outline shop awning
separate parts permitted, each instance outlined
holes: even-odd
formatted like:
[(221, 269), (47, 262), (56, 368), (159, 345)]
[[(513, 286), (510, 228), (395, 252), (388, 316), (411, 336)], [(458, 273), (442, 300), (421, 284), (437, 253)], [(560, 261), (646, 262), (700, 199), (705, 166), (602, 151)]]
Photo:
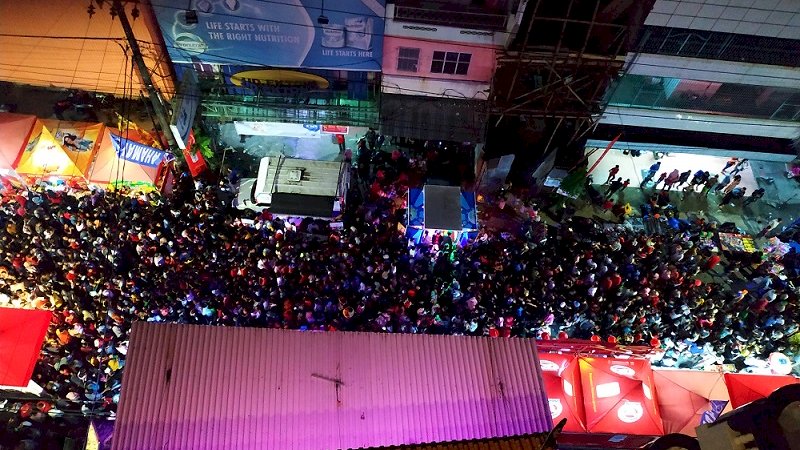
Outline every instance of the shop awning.
[(381, 116), (382, 126), (381, 131), (384, 135), (422, 140), (462, 142), (469, 142), (474, 143), (483, 141), (483, 132), (486, 119), (486, 102), (478, 100), (467, 100), (387, 94), (383, 94), (381, 100)]
[(721, 414), (731, 410), (730, 399), (725, 383), (723, 373), (712, 371), (662, 369), (653, 371), (654, 378), (660, 412), (663, 420), (665, 433), (682, 433), (691, 436), (695, 436), (695, 428), (704, 423), (710, 423), (717, 419)]
[(579, 365), (577, 356), (570, 354), (548, 353), (540, 353), (539, 358), (551, 413), (554, 425), (566, 417), (567, 422), (563, 430), (567, 432), (586, 432), (584, 408)]
[(9, 113), (0, 113), (0, 140), (0, 173), (7, 171), (11, 171), (18, 156), (25, 146), (36, 119), (34, 115), (25, 115)]
[(51, 311), (13, 308), (0, 308), (0, 385), (24, 387), (28, 386), (36, 362), (39, 356), (42, 344), (51, 319)]
[(664, 435), (663, 426), (654, 395), (654, 387), (653, 376), (649, 361), (636, 359), (594, 358), (587, 357), (579, 359), (584, 400), (587, 430), (591, 433), (625, 433), (643, 435)]
[(800, 383), (800, 379), (793, 376), (761, 375), (757, 374), (739, 374), (727, 373), (724, 375), (726, 385), (729, 393), (732, 407), (737, 408), (743, 405), (759, 399), (767, 397), (773, 392), (779, 388), (794, 383)]
[(102, 134), (94, 164), (87, 174), (90, 182), (107, 185), (124, 185), (133, 186), (150, 185), (155, 186), (158, 181), (158, 175), (161, 165), (169, 161), (169, 155), (164, 151), (147, 146), (130, 137), (127, 139), (121, 136), (122, 133), (115, 129), (105, 128)]

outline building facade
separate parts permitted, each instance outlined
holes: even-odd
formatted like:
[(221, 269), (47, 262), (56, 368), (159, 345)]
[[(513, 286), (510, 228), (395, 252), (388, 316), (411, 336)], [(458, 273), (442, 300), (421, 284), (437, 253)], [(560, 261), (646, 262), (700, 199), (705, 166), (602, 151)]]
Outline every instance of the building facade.
[(627, 57), (624, 74), (617, 79), (606, 94), (607, 104), (599, 125), (588, 145), (601, 147), (619, 133), (624, 133), (618, 147), (650, 149), (646, 144), (658, 144), (663, 150), (680, 152), (685, 147), (701, 148), (704, 153), (723, 155), (762, 153), (761, 159), (789, 157), (797, 151), (792, 145), (800, 133), (800, 0), (657, 0), (646, 19), (636, 47)]
[(186, 9), (166, 0), (154, 0), (152, 4), (167, 49), (181, 81), (188, 72), (196, 75), (201, 98), (199, 114), (219, 130), (220, 144), (252, 151), (253, 156), (283, 155), (308, 159), (333, 159), (339, 152), (334, 136), (340, 134), (348, 135), (348, 146), (352, 146), (368, 127), (377, 127), (385, 8), (385, 0), (344, 0), (326, 3), (315, 0), (278, 0), (270, 2), (243, 0), (236, 2), (201, 2)]
[(519, 1), (507, 0), (476, 2), (461, 0), (422, 2), (396, 0), (387, 6), (381, 85), (381, 124), (383, 133), (392, 136), (426, 141), (483, 142), (488, 97), (496, 67), (496, 55), (507, 43), (515, 28), (515, 14), (520, 6)]

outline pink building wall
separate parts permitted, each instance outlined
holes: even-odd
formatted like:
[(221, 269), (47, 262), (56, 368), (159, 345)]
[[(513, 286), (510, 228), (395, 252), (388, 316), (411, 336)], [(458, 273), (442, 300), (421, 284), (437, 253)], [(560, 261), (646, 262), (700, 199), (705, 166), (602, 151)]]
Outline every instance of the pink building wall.
[[(461, 45), (456, 43), (437, 41), (432, 41), (386, 36), (384, 42), (382, 68), (383, 74), (388, 75), (430, 78), (435, 79), (461, 81), (470, 81), (488, 83), (492, 81), (496, 64), (495, 49), (490, 47), (483, 47), (472, 45)], [(472, 55), (467, 75), (435, 73), (430, 72), (434, 51), (468, 53)], [(420, 54), (417, 73), (397, 70), (397, 63), (400, 47), (407, 48), (420, 48)]]

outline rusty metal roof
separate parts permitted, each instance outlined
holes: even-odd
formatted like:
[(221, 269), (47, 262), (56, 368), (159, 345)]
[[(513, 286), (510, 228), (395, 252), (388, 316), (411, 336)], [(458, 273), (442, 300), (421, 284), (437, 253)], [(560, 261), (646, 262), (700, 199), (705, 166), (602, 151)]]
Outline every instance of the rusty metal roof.
[(546, 433), (537, 434), (508, 437), (461, 441), (425, 444), (382, 447), (370, 449), (368, 450), (474, 450), (555, 450), (554, 446), (543, 447), (547, 437)]
[(250, 328), (214, 327), (136, 322), (133, 326), (115, 432), (114, 449), (299, 449), (361, 448), (490, 438), (545, 432), (552, 427), (534, 340), (445, 336), (293, 331)]

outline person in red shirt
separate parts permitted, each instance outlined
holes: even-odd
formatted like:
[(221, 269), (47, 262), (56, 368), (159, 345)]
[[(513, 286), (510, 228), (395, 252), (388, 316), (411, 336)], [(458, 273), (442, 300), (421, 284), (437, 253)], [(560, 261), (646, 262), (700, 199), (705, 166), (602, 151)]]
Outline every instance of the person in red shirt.
[(619, 165), (616, 165), (610, 169), (608, 179), (602, 184), (608, 184), (611, 180), (615, 178), (620, 169)]
[(345, 136), (342, 134), (336, 134), (336, 140), (339, 147), (339, 152), (341, 153), (345, 153), (346, 149), (345, 142)]
[(715, 254), (713, 254), (713, 255), (709, 257), (703, 267), (704, 271), (709, 271), (713, 270), (715, 266), (719, 263), (721, 259), (719, 255)]

